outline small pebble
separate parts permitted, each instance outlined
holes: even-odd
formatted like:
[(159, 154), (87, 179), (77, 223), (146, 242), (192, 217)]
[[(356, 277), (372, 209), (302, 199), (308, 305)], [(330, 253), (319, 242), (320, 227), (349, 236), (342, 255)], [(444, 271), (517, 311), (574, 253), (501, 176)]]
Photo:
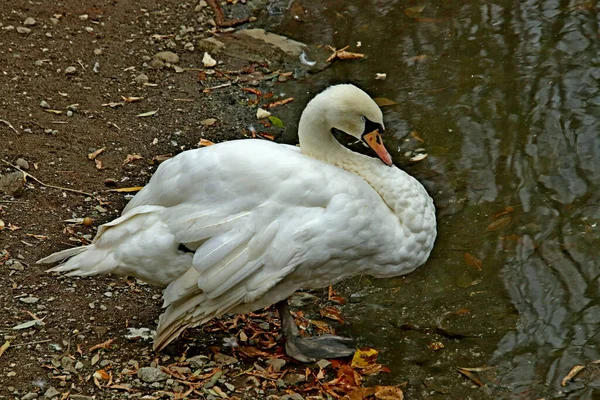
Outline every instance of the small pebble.
[(36, 20), (35, 19), (31, 17), (28, 17), (24, 20), (23, 25), (28, 26), (34, 26), (36, 24)]
[(70, 66), (66, 68), (64, 72), (67, 75), (72, 75), (76, 74), (77, 70), (74, 66)]
[(50, 107), (49, 103), (48, 103), (44, 100), (43, 99), (40, 103), (40, 107), (44, 109), (50, 109)]

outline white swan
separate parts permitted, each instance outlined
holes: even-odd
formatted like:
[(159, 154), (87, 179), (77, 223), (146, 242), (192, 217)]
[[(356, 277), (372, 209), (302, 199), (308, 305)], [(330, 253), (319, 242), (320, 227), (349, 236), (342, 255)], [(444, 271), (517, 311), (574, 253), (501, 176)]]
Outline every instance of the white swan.
[[(278, 302), (288, 354), (302, 361), (353, 354), (353, 347), (343, 338), (328, 336), (301, 339), (287, 308), (287, 298), (300, 288), (324, 287), (360, 273), (382, 278), (407, 274), (425, 262), (432, 249), (436, 234), (435, 209), (431, 198), (419, 182), (392, 164), (392, 160), (382, 143), (383, 120), (381, 110), (366, 93), (354, 86), (346, 84), (329, 87), (310, 101), (302, 114), (299, 125), (300, 148), (259, 140), (238, 140), (184, 152), (160, 165), (148, 184), (128, 204), (119, 218), (100, 226), (92, 244), (55, 253), (37, 263), (51, 263), (71, 257), (67, 262), (49, 270), (76, 276), (86, 276), (104, 273), (132, 276), (166, 288), (163, 295), (165, 312), (161, 315), (154, 347), (161, 350), (187, 327), (198, 325), (225, 313), (247, 313)], [(374, 150), (381, 160), (353, 152), (339, 144), (331, 133), (333, 127), (361, 140)]]

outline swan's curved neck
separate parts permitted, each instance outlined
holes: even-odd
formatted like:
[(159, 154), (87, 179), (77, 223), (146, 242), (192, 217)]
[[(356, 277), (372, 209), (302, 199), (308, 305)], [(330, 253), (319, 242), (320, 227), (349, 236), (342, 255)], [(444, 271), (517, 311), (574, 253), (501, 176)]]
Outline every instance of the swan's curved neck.
[[(411, 176), (402, 170), (394, 166), (388, 167), (379, 159), (351, 151), (340, 144), (331, 133), (331, 128), (328, 124), (325, 116), (327, 112), (327, 105), (313, 100), (308, 105), (302, 115), (299, 125), (299, 138), (301, 151), (305, 154), (312, 157), (337, 166), (361, 177), (379, 194), (387, 205), (398, 217), (402, 221), (411, 210), (415, 208), (432, 207), (430, 198), (421, 184)], [(423, 204), (413, 204), (414, 201)], [(419, 196), (414, 196), (417, 192)]]

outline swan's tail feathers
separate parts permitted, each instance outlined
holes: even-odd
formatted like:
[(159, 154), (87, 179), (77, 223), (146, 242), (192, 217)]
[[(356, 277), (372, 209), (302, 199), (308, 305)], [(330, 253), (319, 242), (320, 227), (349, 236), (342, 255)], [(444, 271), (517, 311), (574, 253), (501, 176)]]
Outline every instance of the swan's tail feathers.
[(79, 254), (87, 250), (85, 245), (80, 247), (70, 248), (52, 254), (48, 256), (37, 261), (36, 264), (48, 264), (53, 263), (64, 260)]
[(55, 272), (64, 273), (68, 276), (89, 276), (111, 272), (118, 266), (110, 253), (97, 249), (95, 244), (60, 251), (38, 261), (37, 264), (46, 264), (69, 259), (63, 263), (47, 270), (47, 272)]

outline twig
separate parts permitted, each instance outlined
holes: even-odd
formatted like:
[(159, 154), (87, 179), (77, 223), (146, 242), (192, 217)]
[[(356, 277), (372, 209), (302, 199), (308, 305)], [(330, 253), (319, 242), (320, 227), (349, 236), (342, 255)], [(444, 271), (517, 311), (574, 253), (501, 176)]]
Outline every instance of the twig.
[(16, 133), (19, 134), (21, 133), (8, 121), (3, 119), (0, 119), (0, 122), (4, 123), (6, 125)]
[(18, 203), (27, 204), (27, 202), (26, 201), (22, 201), (6, 200), (0, 200), (0, 203)]
[(36, 341), (24, 343), (16, 344), (10, 346), (12, 347), (20, 347), (28, 345), (37, 344), (46, 343), (51, 341), (51, 339), (45, 339), (47, 340)]
[(92, 197), (93, 197), (93, 194), (86, 192), (74, 189), (67, 188), (54, 185), (47, 184), (43, 182), (37, 178), (23, 170), (17, 166), (3, 159), (2, 160), (3, 162), (8, 165), (22, 172), (26, 178), (28, 177), (40, 184), (40, 185), (60, 190), (67, 191), (87, 196)]
[(223, 84), (207, 88), (203, 89), (204, 92), (213, 90), (230, 86), (233, 84), (231, 83), (226, 83), (224, 84)]
[(250, 21), (250, 18), (237, 19), (233, 19), (227, 20), (225, 16), (221, 7), (216, 0), (207, 0), (207, 2), (215, 12), (215, 22), (218, 27), (224, 28), (231, 27), (245, 23)]

